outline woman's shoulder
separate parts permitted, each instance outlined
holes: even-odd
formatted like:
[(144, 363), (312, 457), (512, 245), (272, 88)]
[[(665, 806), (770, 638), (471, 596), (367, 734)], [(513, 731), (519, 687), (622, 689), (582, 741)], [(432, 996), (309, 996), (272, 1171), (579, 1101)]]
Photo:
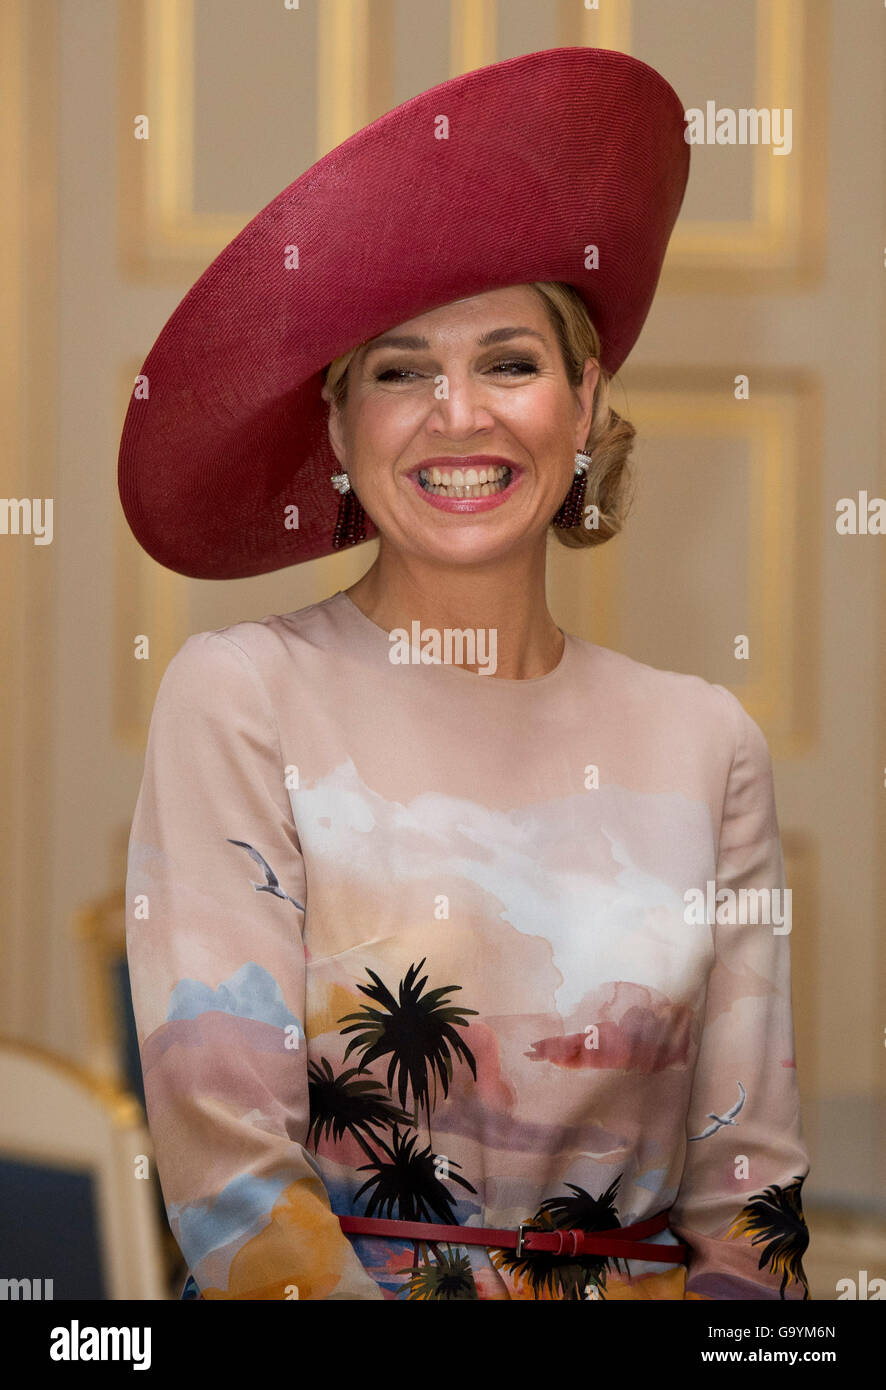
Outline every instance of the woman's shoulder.
[(699, 674), (651, 665), (623, 652), (574, 637), (586, 668), (588, 687), (601, 692), (607, 701), (630, 712), (636, 719), (645, 713), (661, 731), (669, 723), (694, 729), (700, 734), (707, 728), (721, 741), (725, 737), (732, 743), (748, 737), (763, 739), (762, 731), (746, 710), (739, 697), (722, 684), (711, 681)]
[(282, 658), (289, 663), (299, 650), (335, 648), (336, 633), (340, 627), (337, 594), (291, 611), (242, 620), (213, 629), (207, 629), (191, 634), (177, 650), (168, 668), (188, 669), (197, 672), (203, 668), (208, 676), (212, 671), (235, 667), (245, 661), (259, 672), (273, 669), (275, 662)]

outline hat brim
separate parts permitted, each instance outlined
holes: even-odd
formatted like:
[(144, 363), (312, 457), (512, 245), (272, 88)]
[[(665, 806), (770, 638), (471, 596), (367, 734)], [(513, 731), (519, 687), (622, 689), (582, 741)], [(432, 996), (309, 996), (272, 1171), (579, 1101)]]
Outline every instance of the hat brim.
[[(531, 281), (565, 281), (581, 293), (601, 338), (601, 365), (612, 374), (622, 365), (648, 316), (670, 235), (683, 199), (690, 164), (683, 107), (672, 87), (651, 66), (615, 50), (568, 46), (519, 56), (455, 77), (409, 100), (355, 133), (286, 187), (224, 248), (181, 301), (163, 328), (141, 369), (149, 393), (133, 393), (122, 430), (117, 480), (124, 513), (139, 543), (159, 563), (188, 577), (224, 579), (254, 576), (331, 553), (339, 497), (328, 480), (339, 467), (327, 436), (327, 406), (321, 396), (324, 368), (338, 355), (395, 325), (457, 298)], [(598, 247), (599, 268), (585, 268), (586, 247)], [(443, 116), (449, 138), (437, 138)], [(367, 540), (378, 534), (368, 519)]]

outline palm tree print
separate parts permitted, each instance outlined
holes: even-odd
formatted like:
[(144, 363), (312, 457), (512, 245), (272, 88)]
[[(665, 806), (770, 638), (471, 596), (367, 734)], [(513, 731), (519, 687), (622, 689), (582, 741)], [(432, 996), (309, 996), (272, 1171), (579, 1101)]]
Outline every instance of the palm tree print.
[[(586, 1286), (590, 1283), (605, 1297), (606, 1273), (610, 1265), (619, 1273), (621, 1264), (616, 1256), (560, 1256), (544, 1251), (527, 1251), (518, 1258), (514, 1250), (497, 1249), (489, 1254), (495, 1268), (525, 1279), (536, 1298), (545, 1293), (568, 1301), (584, 1299)], [(567, 1183), (572, 1195), (551, 1198), (542, 1202), (531, 1221), (524, 1223), (526, 1227), (544, 1231), (578, 1229), (586, 1232), (601, 1231), (621, 1226), (614, 1200), (622, 1175), (620, 1174), (601, 1197), (595, 1199), (583, 1188)]]
[(423, 1260), (417, 1268), (399, 1270), (410, 1276), (405, 1285), (408, 1300), (478, 1301), (479, 1297), (467, 1253), (453, 1253), (451, 1246), (447, 1245), (445, 1253), (436, 1250), (437, 1257), (435, 1261)]
[[(358, 1171), (373, 1170), (373, 1176), (367, 1180), (355, 1195), (355, 1201), (366, 1192), (371, 1192), (365, 1214), (370, 1217), (377, 1213), (391, 1218), (397, 1210), (396, 1219), (411, 1221), (439, 1221), (445, 1224), (454, 1224), (453, 1198), (438, 1176), (430, 1145), (416, 1152), (417, 1135), (402, 1135), (395, 1124), (390, 1147), (381, 1138), (377, 1141), (389, 1161), (375, 1156), (371, 1162), (362, 1166)], [(477, 1191), (467, 1179), (451, 1172), (452, 1168), (461, 1166), (449, 1160), (449, 1180), (472, 1192)], [(420, 1242), (415, 1241), (413, 1265), (417, 1265)]]
[(759, 1270), (768, 1267), (774, 1275), (781, 1275), (780, 1298), (784, 1299), (784, 1290), (791, 1280), (802, 1284), (804, 1288), (804, 1301), (810, 1298), (808, 1282), (801, 1262), (809, 1243), (809, 1233), (802, 1210), (801, 1189), (804, 1179), (801, 1175), (784, 1187), (774, 1184), (755, 1196), (744, 1206), (727, 1231), (729, 1237), (749, 1235), (753, 1246), (765, 1242), (758, 1264)]
[(328, 1060), (321, 1057), (319, 1064), (311, 1061), (308, 1066), (308, 1094), (311, 1119), (307, 1137), (309, 1143), (313, 1132), (315, 1146), (325, 1134), (338, 1142), (347, 1132), (356, 1139), (370, 1159), (376, 1159), (376, 1154), (363, 1137), (376, 1138), (377, 1129), (390, 1129), (397, 1123), (409, 1124), (410, 1116), (394, 1105), (381, 1083), (371, 1077), (360, 1076), (361, 1068), (350, 1068), (336, 1076)]
[[(462, 987), (455, 985), (442, 986), (422, 994), (428, 977), (418, 978), (426, 958), (417, 965), (411, 965), (399, 986), (398, 997), (394, 997), (375, 972), (366, 968), (373, 985), (358, 985), (359, 990), (381, 1007), (363, 1006), (361, 1010), (341, 1017), (340, 1023), (351, 1021), (341, 1034), (357, 1033), (348, 1044), (344, 1060), (355, 1050), (361, 1049), (363, 1070), (378, 1058), (390, 1054), (386, 1085), (393, 1090), (395, 1079), (400, 1104), (404, 1109), (411, 1090), (416, 1128), (420, 1106), (425, 1108), (430, 1139), (430, 1114), (436, 1103), (436, 1088), (438, 1077), (446, 1098), (453, 1073), (453, 1054), (467, 1063), (476, 1081), (476, 1063), (472, 1052), (459, 1035), (457, 1028), (468, 1026), (466, 1015), (477, 1014), (476, 1010), (452, 1005), (446, 995)], [(430, 1098), (429, 1075), (434, 1077), (434, 1103)]]
[[(420, 976), (426, 960), (410, 965), (400, 984), (396, 998), (374, 971), (367, 969), (371, 984), (357, 986), (374, 1004), (339, 1018), (342, 1034), (356, 1033), (347, 1046), (343, 1061), (360, 1049), (360, 1062), (336, 1075), (327, 1058), (308, 1064), (310, 1123), (308, 1134), (315, 1146), (324, 1135), (339, 1140), (347, 1133), (357, 1140), (370, 1161), (357, 1170), (373, 1172), (354, 1197), (354, 1201), (369, 1192), (365, 1216), (381, 1213), (392, 1219), (455, 1223), (454, 1199), (440, 1178), (431, 1145), (430, 1113), (436, 1106), (438, 1081), (447, 1097), (456, 1059), (467, 1063), (476, 1081), (477, 1072), (475, 1056), (458, 1033), (478, 1011), (453, 1005), (448, 996), (460, 986), (448, 985), (424, 992), (428, 976)], [(444, 1255), (436, 1243), (416, 1241), (413, 1245), (412, 1276), (402, 1287), (410, 1298), (477, 1298), (468, 1256)], [(367, 1073), (372, 1062), (390, 1054), (386, 1092), (381, 1083)], [(461, 1166), (448, 1158), (447, 1178), (474, 1194), (476, 1190), (466, 1178), (450, 1171)], [(428, 1120), (428, 1145), (418, 1150), (418, 1117), (423, 1106)], [(420, 1246), (432, 1249), (436, 1263), (426, 1260), (418, 1269)], [(396, 1104), (391, 1093), (395, 1082), (400, 1103)], [(405, 1107), (411, 1095), (411, 1114)], [(432, 1101), (429, 1081), (434, 1080)], [(387, 1130), (390, 1144), (381, 1136)]]

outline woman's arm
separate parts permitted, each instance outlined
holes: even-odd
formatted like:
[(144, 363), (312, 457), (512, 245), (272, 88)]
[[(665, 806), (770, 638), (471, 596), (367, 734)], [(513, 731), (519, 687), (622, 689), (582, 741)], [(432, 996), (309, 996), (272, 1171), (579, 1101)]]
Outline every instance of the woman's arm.
[(671, 1214), (671, 1229), (690, 1246), (686, 1296), (720, 1299), (797, 1299), (809, 1296), (802, 1260), (809, 1239), (799, 1194), (810, 1167), (802, 1131), (794, 1048), (790, 977), (790, 914), (776, 811), (771, 759), (764, 735), (733, 695), (720, 685), (715, 687), (726, 700), (736, 745), (725, 796), (717, 862), (717, 923), (712, 927), (716, 956), (709, 980), (704, 1023), (687, 1120), (687, 1150), (680, 1189)]
[(313, 1158), (304, 1147), (309, 1123), (305, 1035), (305, 965), (302, 938), (306, 890), (304, 866), (285, 785), (285, 770), (273, 711), (257, 669), (243, 650), (224, 634), (205, 632), (188, 638), (162, 679), (150, 725), (144, 771), (130, 836), (127, 882), (127, 950), (151, 1135), (170, 1224), (198, 1287), (207, 1299), (382, 1299), (381, 1289), (365, 1270), (338, 1224)]

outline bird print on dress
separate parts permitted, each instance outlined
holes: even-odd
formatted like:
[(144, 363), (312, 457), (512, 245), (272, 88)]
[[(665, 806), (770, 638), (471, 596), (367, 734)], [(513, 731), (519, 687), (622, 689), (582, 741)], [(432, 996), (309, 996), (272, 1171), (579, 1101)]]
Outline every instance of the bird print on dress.
[(245, 849), (252, 859), (257, 863), (264, 873), (266, 881), (264, 884), (252, 883), (256, 892), (267, 892), (290, 902), (297, 908), (303, 911), (305, 907), (283, 891), (275, 874), (261, 854), (253, 847), (246, 842), (229, 838), (228, 842)]
[[(785, 1287), (792, 1280), (803, 1285), (803, 1300), (809, 1299), (809, 1288), (802, 1261), (809, 1243), (809, 1234), (803, 1213), (800, 1194), (804, 1178), (800, 1175), (784, 1188), (774, 1184), (748, 1201), (731, 1224), (726, 1234), (730, 1238), (749, 1236), (753, 1245), (765, 1242), (758, 1264), (759, 1269), (769, 1268), (774, 1275), (781, 1275), (780, 1296), (783, 1300)], [(739, 1100), (722, 1116), (709, 1111), (712, 1123), (698, 1135), (690, 1136), (690, 1140), (702, 1140), (715, 1134), (724, 1126), (738, 1124), (736, 1117), (746, 1102), (747, 1092), (739, 1080)]]
[(740, 1080), (738, 1083), (739, 1099), (722, 1117), (714, 1112), (709, 1112), (708, 1117), (714, 1122), (698, 1134), (690, 1137), (690, 1141), (700, 1140), (712, 1136), (723, 1126), (737, 1124), (736, 1117), (743, 1107), (746, 1099), (747, 1093)]

